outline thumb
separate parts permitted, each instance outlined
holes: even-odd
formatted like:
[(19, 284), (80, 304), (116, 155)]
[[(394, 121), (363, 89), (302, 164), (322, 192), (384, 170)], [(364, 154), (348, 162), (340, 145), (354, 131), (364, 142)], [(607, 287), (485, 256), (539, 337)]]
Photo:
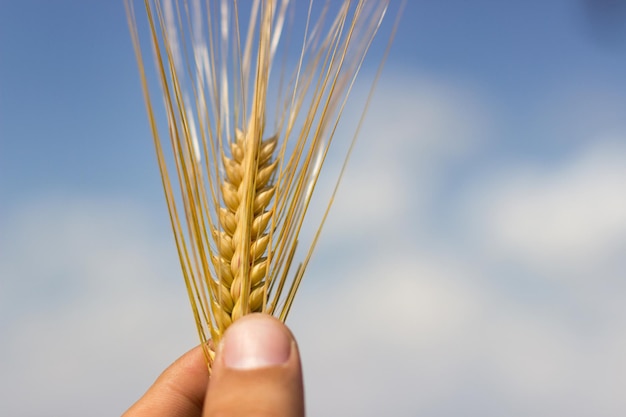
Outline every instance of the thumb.
[(279, 320), (267, 315), (253, 314), (245, 316), (233, 323), (225, 333), (216, 355), (205, 402), (204, 417), (215, 417), (219, 416), (240, 417), (253, 415), (257, 417), (304, 417), (304, 400), (301, 367), (298, 349), (292, 334)]

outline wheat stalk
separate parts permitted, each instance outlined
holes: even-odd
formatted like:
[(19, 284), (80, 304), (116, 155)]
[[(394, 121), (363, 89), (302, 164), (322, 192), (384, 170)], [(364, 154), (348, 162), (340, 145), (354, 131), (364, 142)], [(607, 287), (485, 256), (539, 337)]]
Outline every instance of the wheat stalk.
[[(296, 44), (299, 52), (290, 72), (287, 46), (298, 31), (292, 24), (296, 1), (282, 0), (245, 1), (246, 10), (241, 10), (238, 1), (163, 0), (144, 0), (148, 41), (140, 40), (139, 23), (131, 0), (125, 0), (126, 8), (172, 227), (189, 297), (209, 368), (214, 354), (207, 341), (219, 342), (221, 335), (235, 319), (252, 312), (266, 312), (285, 320), (330, 208), (356, 135), (352, 139), (334, 190), (318, 227), (294, 273), (291, 268), (304, 219), (348, 97), (365, 56), (388, 8), (388, 0), (328, 2), (318, 9), (309, 1), (306, 23)], [(147, 71), (141, 47), (142, 41), (151, 46), (164, 106), (164, 117), (160, 117), (151, 95), (152, 75)], [(167, 119), (168, 140), (162, 137), (159, 119)], [(272, 66), (282, 58), (278, 76)], [(274, 118), (275, 126), (267, 128), (267, 120)]]

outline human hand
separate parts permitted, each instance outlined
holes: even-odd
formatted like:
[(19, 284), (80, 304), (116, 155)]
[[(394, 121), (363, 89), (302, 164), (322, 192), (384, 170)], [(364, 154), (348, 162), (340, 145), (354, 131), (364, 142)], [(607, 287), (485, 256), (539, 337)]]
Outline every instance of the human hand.
[(304, 417), (303, 384), (299, 354), (295, 340), (287, 328), (275, 318), (260, 314), (251, 314), (236, 321), (226, 332), (218, 349), (212, 370), (212, 375), (209, 379), (201, 347), (197, 347), (182, 356), (161, 374), (149, 390), (121, 417), (241, 417), (245, 416), (266, 417)]

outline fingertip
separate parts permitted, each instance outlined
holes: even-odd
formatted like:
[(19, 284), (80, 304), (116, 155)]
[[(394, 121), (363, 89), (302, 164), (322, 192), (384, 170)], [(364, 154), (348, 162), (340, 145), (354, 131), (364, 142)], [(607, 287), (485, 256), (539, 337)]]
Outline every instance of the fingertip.
[(226, 332), (218, 349), (207, 394), (204, 416), (228, 415), (233, 416), (304, 416), (304, 398), (300, 358), (296, 342), (291, 333), (285, 325), (271, 316), (260, 314), (252, 314), (237, 320)]
[(243, 370), (250, 370), (286, 364), (291, 355), (292, 347), (295, 342), (290, 332), (281, 322), (270, 316), (257, 314), (244, 317), (232, 324), (226, 333), (220, 346), (222, 365), (228, 368)]

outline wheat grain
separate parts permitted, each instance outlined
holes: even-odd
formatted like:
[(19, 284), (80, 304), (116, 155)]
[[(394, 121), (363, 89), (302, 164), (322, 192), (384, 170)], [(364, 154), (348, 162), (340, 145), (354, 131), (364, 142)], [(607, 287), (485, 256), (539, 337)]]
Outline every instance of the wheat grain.
[[(252, 312), (264, 312), (286, 318), (330, 208), (356, 135), (352, 139), (334, 190), (316, 230), (295, 273), (290, 273), (304, 219), (348, 97), (365, 56), (388, 8), (386, 0), (327, 2), (319, 10), (309, 1), (305, 27), (300, 29), (299, 47), (293, 68), (289, 71), (287, 47), (281, 48), (298, 30), (293, 24), (295, 1), (261, 0), (244, 3), (250, 8), (242, 12), (237, 1), (144, 0), (145, 16), (166, 118), (170, 153), (161, 135), (160, 118), (151, 98), (151, 75), (145, 67), (137, 20), (132, 0), (125, 0), (149, 118), (176, 245), (198, 331), (210, 369), (213, 353), (206, 342), (210, 337), (216, 344), (225, 330), (235, 319)], [(278, 77), (271, 69), (280, 55), (282, 59)], [(274, 104), (276, 108), (273, 128), (266, 127)], [(169, 174), (174, 169), (176, 180)]]

